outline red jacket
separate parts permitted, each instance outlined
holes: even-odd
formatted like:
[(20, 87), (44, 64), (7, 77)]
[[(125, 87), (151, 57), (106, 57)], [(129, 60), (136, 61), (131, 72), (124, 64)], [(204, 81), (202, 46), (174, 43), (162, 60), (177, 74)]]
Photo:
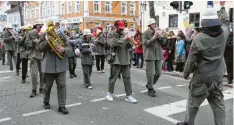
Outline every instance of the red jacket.
[(135, 49), (135, 53), (138, 54), (143, 54), (143, 53), (142, 40), (140, 43), (140, 39), (134, 39)]

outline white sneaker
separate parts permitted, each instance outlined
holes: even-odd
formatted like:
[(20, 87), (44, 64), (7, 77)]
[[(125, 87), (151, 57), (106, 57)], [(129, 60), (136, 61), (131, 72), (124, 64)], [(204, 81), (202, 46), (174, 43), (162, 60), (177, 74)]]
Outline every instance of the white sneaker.
[(94, 88), (90, 85), (86, 88), (90, 89)]
[(105, 71), (103, 70), (100, 72), (105, 73)]
[(112, 94), (108, 93), (107, 92), (106, 98), (108, 101), (113, 102), (114, 101), (113, 98)]
[(137, 103), (137, 100), (131, 96), (127, 96), (125, 99), (125, 101), (132, 103)]
[(99, 73), (101, 73), (101, 71), (96, 71)]

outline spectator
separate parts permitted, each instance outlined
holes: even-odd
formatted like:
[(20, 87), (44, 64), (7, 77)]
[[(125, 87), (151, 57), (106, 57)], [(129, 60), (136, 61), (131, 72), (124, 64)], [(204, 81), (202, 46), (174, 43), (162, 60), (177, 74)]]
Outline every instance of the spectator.
[(185, 37), (183, 33), (179, 31), (177, 37), (176, 53), (175, 61), (176, 63), (176, 70), (177, 72), (181, 72), (182, 74), (183, 70), (186, 56), (185, 45)]
[[(134, 41), (136, 48), (135, 46), (135, 50), (136, 56), (135, 63), (138, 69), (139, 68), (143, 68), (144, 61), (143, 57), (143, 53), (142, 40), (142, 33), (138, 30), (137, 29), (136, 35), (134, 37)], [(141, 64), (139, 67), (139, 57), (141, 60)]]
[(167, 66), (168, 70), (169, 71), (174, 71), (173, 63), (175, 58), (175, 49), (176, 37), (173, 31), (169, 31), (168, 40), (167, 44), (169, 49), (168, 58), (168, 68)]

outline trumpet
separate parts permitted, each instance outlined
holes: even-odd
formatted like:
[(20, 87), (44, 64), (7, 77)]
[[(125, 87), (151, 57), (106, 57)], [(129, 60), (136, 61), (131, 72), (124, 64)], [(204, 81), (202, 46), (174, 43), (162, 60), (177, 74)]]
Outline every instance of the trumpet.
[(19, 34), (13, 30), (10, 31), (10, 32), (12, 36), (13, 36), (16, 41), (18, 41), (19, 37)]

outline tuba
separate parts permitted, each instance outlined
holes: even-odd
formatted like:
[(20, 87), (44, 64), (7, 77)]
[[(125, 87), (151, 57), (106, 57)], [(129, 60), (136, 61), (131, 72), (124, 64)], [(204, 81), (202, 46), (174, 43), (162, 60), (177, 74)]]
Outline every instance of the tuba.
[(65, 44), (64, 43), (57, 34), (56, 34), (54, 25), (52, 21), (49, 21), (47, 24), (46, 34), (48, 43), (51, 48), (60, 59), (63, 59), (64, 58), (64, 54), (62, 53), (60, 53), (55, 49), (59, 46), (65, 47)]

